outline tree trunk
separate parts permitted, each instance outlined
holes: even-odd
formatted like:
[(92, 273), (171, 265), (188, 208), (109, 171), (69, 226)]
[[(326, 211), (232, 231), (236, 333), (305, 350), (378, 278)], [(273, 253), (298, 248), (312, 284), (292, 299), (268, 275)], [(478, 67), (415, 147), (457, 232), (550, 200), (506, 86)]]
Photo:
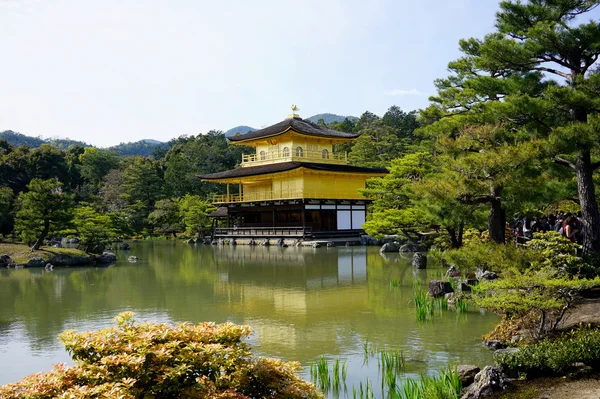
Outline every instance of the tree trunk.
[(49, 232), (50, 223), (49, 219), (45, 219), (44, 222), (44, 227), (42, 231), (38, 237), (31, 250), (34, 251), (39, 250), (39, 249)]
[(462, 245), (463, 227), (464, 227), (463, 223), (460, 223), (457, 230), (451, 227), (447, 227), (446, 229), (449, 235), (451, 243), (451, 248), (453, 249), (457, 249), (461, 247)]
[(578, 193), (582, 216), (581, 220), (584, 232), (583, 248), (584, 254), (591, 254), (600, 253), (600, 215), (594, 189), (593, 177), (593, 169), (591, 163), (591, 159), (589, 150), (580, 151), (575, 162), (575, 166), (578, 188)]
[(490, 192), (492, 199), (490, 203), (490, 212), (488, 218), (488, 230), (490, 235), (490, 239), (495, 242), (503, 245), (505, 241), (506, 215), (501, 202), (502, 187), (498, 187), (490, 186)]

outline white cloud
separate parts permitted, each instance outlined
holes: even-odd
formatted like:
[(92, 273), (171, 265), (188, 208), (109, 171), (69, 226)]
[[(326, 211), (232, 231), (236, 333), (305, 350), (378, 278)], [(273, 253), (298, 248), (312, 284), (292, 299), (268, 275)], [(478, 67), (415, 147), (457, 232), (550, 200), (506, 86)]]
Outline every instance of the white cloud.
[(426, 94), (419, 91), (420, 90), (414, 89), (408, 89), (410, 90), (402, 89), (395, 89), (387, 91), (384, 93), (389, 96), (426, 96)]

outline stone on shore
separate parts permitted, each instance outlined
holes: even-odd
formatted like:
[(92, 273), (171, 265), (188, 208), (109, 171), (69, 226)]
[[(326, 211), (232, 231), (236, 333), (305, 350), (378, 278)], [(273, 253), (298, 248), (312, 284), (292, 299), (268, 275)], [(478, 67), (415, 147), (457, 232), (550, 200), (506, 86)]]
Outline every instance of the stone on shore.
[(29, 259), (26, 265), (26, 267), (30, 268), (31, 267), (45, 267), (46, 263), (47, 263), (43, 258), (39, 257), (33, 257)]
[(473, 383), (463, 390), (461, 399), (480, 399), (488, 397), (493, 394), (507, 388), (510, 384), (507, 378), (499, 367), (491, 366), (487, 366), (476, 375)]
[(454, 292), (451, 285), (448, 281), (440, 280), (431, 280), (429, 283), (429, 287), (428, 292), (431, 297), (437, 298), (445, 296), (445, 294)]
[(459, 365), (457, 368), (458, 377), (461, 382), (463, 387), (467, 387), (473, 383), (476, 375), (481, 371), (479, 367), (474, 365)]

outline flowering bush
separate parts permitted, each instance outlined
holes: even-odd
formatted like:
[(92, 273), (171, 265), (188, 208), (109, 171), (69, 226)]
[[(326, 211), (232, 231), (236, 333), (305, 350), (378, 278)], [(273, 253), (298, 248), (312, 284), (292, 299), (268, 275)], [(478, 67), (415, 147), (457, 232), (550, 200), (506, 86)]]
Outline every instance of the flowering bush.
[(16, 383), (0, 387), (0, 397), (5, 398), (166, 398), (234, 398), (238, 399), (259, 397), (270, 398), (323, 398), (312, 384), (297, 377), (294, 372), (300, 367), (297, 363), (263, 358), (252, 358), (248, 346), (241, 340), (250, 333), (249, 327), (230, 324), (201, 323), (197, 325), (184, 323), (173, 326), (165, 324), (135, 323), (132, 312), (125, 312), (116, 317), (117, 326), (95, 332), (78, 333), (69, 329), (59, 336), (77, 365), (70, 367), (58, 364), (52, 371), (31, 375)]

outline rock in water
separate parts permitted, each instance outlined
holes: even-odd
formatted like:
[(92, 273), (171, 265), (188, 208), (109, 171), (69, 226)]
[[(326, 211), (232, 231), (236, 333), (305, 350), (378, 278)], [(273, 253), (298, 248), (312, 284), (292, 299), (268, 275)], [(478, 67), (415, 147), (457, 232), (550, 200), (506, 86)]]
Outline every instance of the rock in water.
[(473, 383), (464, 390), (461, 399), (481, 399), (489, 396), (496, 392), (504, 390), (510, 385), (508, 380), (499, 367), (491, 366), (487, 366), (476, 375)]
[(398, 242), (388, 242), (390, 243), (386, 243), (381, 247), (379, 252), (381, 253), (392, 252), (397, 252), (400, 250), (400, 246)]
[(422, 252), (424, 249), (420, 245), (414, 244), (405, 244), (399, 248), (399, 252)]
[(473, 383), (476, 375), (480, 372), (480, 368), (474, 365), (459, 365), (457, 369), (458, 377), (461, 381), (463, 387), (467, 387)]
[(425, 254), (418, 252), (413, 255), (412, 263), (412, 267), (416, 269), (425, 269), (427, 265), (427, 258)]
[(130, 249), (130, 245), (128, 243), (124, 243), (120, 245), (120, 249), (123, 250), (128, 250)]
[(4, 254), (0, 256), (0, 266), (5, 267), (12, 263), (12, 259), (8, 254)]
[(429, 287), (428, 292), (432, 297), (437, 298), (445, 296), (445, 294), (453, 292), (452, 286), (448, 281), (440, 280), (431, 280), (429, 283)]
[(116, 256), (114, 253), (110, 252), (103, 252), (97, 259), (98, 263), (103, 263), (103, 264), (116, 262)]
[(139, 258), (136, 256), (129, 256), (128, 259), (129, 262), (137, 262)]
[(43, 258), (39, 257), (34, 257), (29, 259), (26, 265), (26, 267), (45, 267), (46, 263), (46, 262)]

